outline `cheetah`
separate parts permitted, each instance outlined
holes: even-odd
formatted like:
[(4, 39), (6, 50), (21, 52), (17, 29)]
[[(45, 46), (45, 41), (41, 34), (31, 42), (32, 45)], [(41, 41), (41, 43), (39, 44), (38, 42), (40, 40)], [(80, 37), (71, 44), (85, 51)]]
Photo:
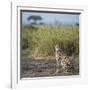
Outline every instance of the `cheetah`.
[[(65, 73), (69, 73), (74, 71), (74, 69), (73, 65), (72, 60), (71, 61), (67, 55), (66, 56), (62, 49), (60, 49), (59, 45), (56, 45), (55, 47), (55, 51), (56, 65), (56, 69), (55, 74), (56, 74), (62, 69), (63, 72)], [(61, 68), (60, 69), (60, 67), (61, 67)]]

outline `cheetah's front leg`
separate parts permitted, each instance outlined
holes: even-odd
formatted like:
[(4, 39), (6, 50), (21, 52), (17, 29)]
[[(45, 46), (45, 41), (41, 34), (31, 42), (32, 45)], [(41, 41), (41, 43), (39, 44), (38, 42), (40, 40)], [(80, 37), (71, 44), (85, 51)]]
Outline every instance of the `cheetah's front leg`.
[(54, 74), (57, 74), (59, 71), (60, 63), (57, 59), (56, 62), (56, 70)]

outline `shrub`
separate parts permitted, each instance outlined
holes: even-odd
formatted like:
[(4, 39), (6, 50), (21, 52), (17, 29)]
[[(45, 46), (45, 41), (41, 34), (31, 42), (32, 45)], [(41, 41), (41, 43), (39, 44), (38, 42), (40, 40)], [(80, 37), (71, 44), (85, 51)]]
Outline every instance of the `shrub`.
[(77, 26), (56, 25), (37, 25), (33, 26), (33, 28), (29, 26), (23, 26), (22, 31), (22, 38), (23, 46), (22, 46), (24, 50), (24, 47), (26, 47), (30, 48), (32, 55), (37, 56), (54, 56), (55, 52), (54, 47), (56, 44), (60, 44), (59, 45), (67, 55), (78, 54), (79, 54), (79, 27)]

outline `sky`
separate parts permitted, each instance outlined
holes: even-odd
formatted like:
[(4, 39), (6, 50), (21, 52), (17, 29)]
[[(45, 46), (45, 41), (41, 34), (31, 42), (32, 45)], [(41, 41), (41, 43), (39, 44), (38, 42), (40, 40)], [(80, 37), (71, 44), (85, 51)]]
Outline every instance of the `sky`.
[(67, 13), (69, 14), (65, 13), (52, 13), (38, 12), (30, 12), (26, 11), (24, 12), (23, 10), (21, 16), (22, 14), (22, 24), (31, 24), (29, 23), (34, 21), (29, 21), (26, 19), (30, 16), (34, 15), (38, 16), (37, 15), (42, 17), (42, 20), (38, 20), (38, 23), (43, 22), (41, 23), (50, 24), (56, 24), (54, 23), (63, 24), (74, 24), (79, 23), (79, 14), (71, 14)]

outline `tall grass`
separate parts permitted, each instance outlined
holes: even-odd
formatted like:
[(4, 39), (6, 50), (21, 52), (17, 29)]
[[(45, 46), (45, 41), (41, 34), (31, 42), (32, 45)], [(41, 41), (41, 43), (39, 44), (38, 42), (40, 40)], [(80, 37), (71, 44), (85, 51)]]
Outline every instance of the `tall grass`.
[(30, 54), (32, 54), (34, 56), (54, 56), (55, 52), (54, 48), (57, 43), (63, 51), (68, 55), (72, 55), (73, 54), (78, 55), (79, 53), (79, 28), (78, 26), (62, 25), (34, 25), (36, 26), (24, 25), (26, 26), (22, 26), (22, 49), (24, 49), (29, 48), (30, 50)]

